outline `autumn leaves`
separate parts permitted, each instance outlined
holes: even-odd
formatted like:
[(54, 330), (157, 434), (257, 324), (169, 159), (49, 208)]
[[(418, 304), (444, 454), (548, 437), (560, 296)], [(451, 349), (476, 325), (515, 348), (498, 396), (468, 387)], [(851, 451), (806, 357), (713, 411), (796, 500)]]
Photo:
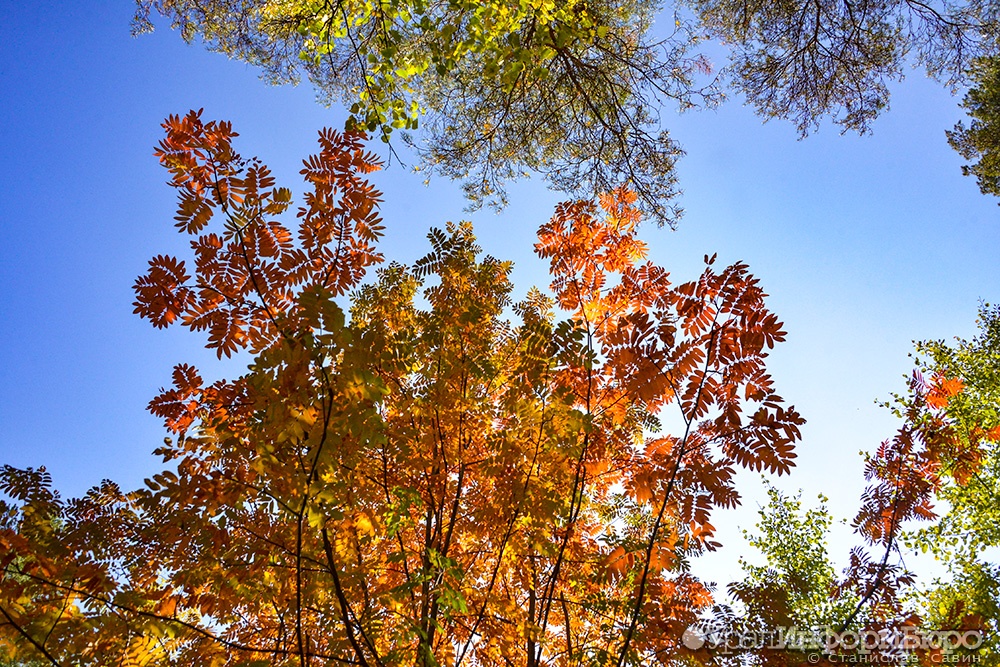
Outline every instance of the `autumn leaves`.
[[(222, 541), (209, 548), (153, 537), (176, 565), (176, 578), (162, 584), (189, 591), (173, 615), (201, 607), (186, 578), (198, 570), (217, 571), (216, 550), (226, 545), (232, 576), (254, 580), (216, 593), (211, 617), (242, 645), (285, 647), (301, 660), (340, 654), (359, 664), (418, 663), (529, 664), (633, 663), (648, 655), (682, 655), (681, 631), (713, 598), (683, 564), (690, 555), (715, 547), (712, 511), (739, 502), (733, 474), (739, 466), (781, 474), (789, 470), (803, 419), (776, 394), (764, 363), (769, 349), (785, 335), (764, 304), (764, 294), (743, 263), (716, 270), (711, 260), (698, 280), (674, 285), (665, 269), (647, 261), (633, 193), (619, 189), (599, 201), (564, 203), (540, 230), (536, 250), (551, 266), (553, 298), (536, 291), (514, 308), (521, 321), (509, 323), (509, 264), (480, 256), (469, 224), (430, 232), (432, 250), (411, 269), (393, 263), (360, 288), (366, 270), (379, 262), (379, 194), (363, 179), (378, 163), (362, 149), (359, 136), (322, 131), (320, 152), (303, 163), (308, 190), (294, 232), (277, 219), (290, 204), (289, 190), (277, 188), (264, 165), (233, 153), (231, 127), (192, 115), (168, 119), (158, 154), (179, 192), (178, 227), (194, 237), (195, 276), (173, 257), (157, 257), (136, 285), (136, 312), (159, 326), (176, 322), (208, 333), (208, 345), (221, 356), (246, 347), (258, 355), (247, 376), (205, 387), (193, 368), (178, 365), (173, 385), (149, 406), (182, 439), (159, 452), (180, 462), (180, 481), (156, 492), (159, 505), (183, 509), (191, 525), (209, 523)], [(678, 409), (685, 429), (677, 434), (660, 433), (659, 416), (664, 409)], [(333, 299), (354, 289), (350, 321)], [(423, 291), (430, 308), (419, 309), (414, 299), (429, 276), (437, 280)], [(195, 487), (215, 491), (181, 498)], [(221, 217), (221, 232), (206, 228)]]
[[(790, 471), (803, 418), (778, 395), (766, 366), (768, 351), (786, 335), (757, 281), (742, 262), (720, 268), (708, 257), (700, 277), (679, 284), (646, 256), (634, 194), (622, 188), (593, 201), (564, 202), (539, 230), (536, 253), (550, 264), (551, 296), (535, 289), (513, 304), (510, 263), (483, 256), (468, 222), (430, 231), (430, 252), (410, 267), (391, 262), (366, 281), (370, 269), (382, 263), (380, 195), (365, 178), (378, 164), (357, 134), (321, 131), (318, 153), (304, 160), (305, 195), (293, 222), (285, 222), (293, 198), (257, 159), (243, 159), (232, 148), (232, 126), (192, 114), (169, 118), (157, 154), (178, 191), (177, 227), (192, 238), (193, 269), (176, 256), (158, 255), (135, 284), (137, 313), (159, 327), (177, 324), (202, 332), (219, 357), (248, 349), (254, 359), (242, 377), (206, 384), (196, 369), (183, 363), (150, 408), (173, 434), (157, 452), (170, 466), (131, 494), (106, 484), (80, 501), (61, 501), (39, 471), (4, 469), (1, 488), (17, 502), (3, 506), (0, 606), (6, 617), (1, 636), (16, 657), (56, 664), (413, 665), (627, 665), (714, 660), (704, 649), (683, 645), (683, 630), (708, 613), (716, 599), (690, 569), (691, 557), (719, 547), (711, 517), (741, 500), (735, 474), (739, 467), (779, 475)], [(926, 513), (948, 425), (934, 420), (962, 385), (937, 377), (911, 408), (923, 416), (870, 460), (871, 483), (857, 527), (870, 543), (891, 549), (901, 520)], [(895, 593), (906, 575), (858, 550), (851, 567), (857, 614), (897, 610)], [(660, 424), (667, 410), (677, 411), (675, 432)]]
[[(207, 345), (221, 356), (246, 347), (256, 357), (243, 377), (206, 384), (194, 367), (182, 364), (150, 408), (176, 436), (156, 451), (171, 466), (134, 493), (97, 489), (86, 506), (59, 502), (33, 471), (5, 470), (3, 487), (21, 501), (5, 508), (3, 602), (18, 655), (65, 665), (83, 658), (92, 664), (444, 664), (627, 664), (689, 652), (678, 637), (713, 598), (687, 570), (686, 558), (713, 547), (712, 511), (737, 503), (736, 466), (787, 472), (802, 419), (775, 394), (764, 364), (768, 348), (784, 335), (745, 266), (738, 264), (675, 286), (664, 269), (646, 260), (632, 193), (621, 189), (595, 203), (565, 203), (540, 231), (537, 252), (551, 264), (553, 298), (535, 289), (523, 303), (510, 304), (509, 263), (481, 257), (469, 224), (431, 231), (431, 252), (411, 268), (392, 263), (362, 286), (366, 270), (379, 262), (379, 195), (364, 178), (377, 164), (356, 135), (321, 132), (319, 153), (303, 163), (308, 190), (294, 227), (280, 221), (292, 199), (261, 163), (234, 153), (232, 126), (191, 115), (168, 118), (158, 154), (179, 194), (177, 227), (192, 237), (193, 272), (175, 256), (158, 255), (136, 285), (136, 312), (157, 326), (176, 324), (207, 333)], [(672, 406), (681, 412), (683, 433), (660, 433), (659, 414)], [(335, 297), (350, 293), (350, 318)]]

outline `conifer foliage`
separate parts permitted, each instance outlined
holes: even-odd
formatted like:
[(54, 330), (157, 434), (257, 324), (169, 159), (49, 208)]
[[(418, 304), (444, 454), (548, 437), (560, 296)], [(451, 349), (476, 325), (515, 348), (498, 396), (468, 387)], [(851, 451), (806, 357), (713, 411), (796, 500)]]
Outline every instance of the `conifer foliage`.
[[(361, 665), (632, 665), (700, 655), (681, 642), (682, 631), (713, 603), (710, 589), (689, 570), (689, 557), (720, 546), (713, 538), (712, 512), (740, 502), (733, 475), (739, 466), (781, 475), (791, 468), (802, 418), (775, 393), (764, 361), (784, 333), (745, 264), (717, 268), (713, 256), (695, 279), (678, 283), (646, 257), (633, 193), (621, 189), (593, 202), (563, 203), (539, 231), (536, 252), (550, 264), (552, 296), (535, 289), (514, 304), (509, 263), (482, 255), (468, 222), (430, 231), (430, 252), (411, 267), (390, 262), (363, 284), (366, 271), (381, 263), (379, 193), (365, 177), (379, 166), (358, 134), (321, 131), (319, 152), (304, 162), (306, 192), (293, 226), (282, 220), (292, 198), (258, 159), (243, 159), (234, 151), (232, 126), (192, 114), (168, 118), (157, 154), (178, 193), (177, 228), (189, 238), (194, 261), (159, 255), (136, 282), (136, 313), (159, 328), (179, 324), (204, 335), (220, 357), (246, 348), (254, 358), (243, 377), (208, 384), (190, 364), (175, 367), (172, 383), (149, 406), (172, 434), (156, 452), (167, 466), (141, 489), (126, 493), (108, 481), (77, 499), (61, 499), (43, 468), (0, 473), (0, 593), (0, 657), (56, 665)], [(676, 410), (683, 428), (667, 433), (659, 421), (665, 409)]]

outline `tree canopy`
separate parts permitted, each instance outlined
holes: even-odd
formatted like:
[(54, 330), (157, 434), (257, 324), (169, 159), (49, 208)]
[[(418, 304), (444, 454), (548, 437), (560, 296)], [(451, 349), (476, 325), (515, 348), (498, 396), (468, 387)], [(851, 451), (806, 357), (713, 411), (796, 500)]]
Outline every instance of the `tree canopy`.
[[(255, 358), (243, 377), (207, 384), (190, 364), (175, 367), (172, 384), (149, 404), (173, 435), (156, 451), (169, 466), (133, 492), (106, 481), (80, 498), (62, 500), (44, 469), (1, 469), (0, 490), (11, 499), (0, 507), (0, 646), (12, 657), (51, 664), (428, 665), (632, 665), (698, 656), (680, 641), (684, 629), (712, 604), (711, 590), (690, 571), (690, 557), (716, 548), (712, 512), (739, 503), (734, 473), (740, 467), (781, 475), (793, 465), (802, 417), (776, 394), (765, 364), (769, 349), (785, 336), (756, 279), (741, 262), (718, 269), (710, 257), (700, 277), (675, 284), (665, 269), (647, 260), (633, 193), (619, 189), (599, 201), (565, 202), (539, 230), (536, 251), (550, 263), (552, 296), (536, 291), (512, 304), (509, 263), (482, 256), (467, 222), (430, 231), (430, 252), (411, 267), (390, 263), (363, 284), (367, 269), (381, 263), (379, 194), (364, 177), (379, 165), (356, 134), (322, 131), (319, 152), (303, 162), (307, 190), (294, 229), (280, 220), (292, 199), (258, 159), (242, 159), (232, 147), (233, 127), (192, 114), (169, 118), (157, 153), (179, 193), (176, 227), (192, 239), (193, 268), (173, 255), (157, 255), (136, 283), (136, 312), (159, 328), (176, 324), (201, 332), (220, 357), (246, 347)], [(682, 427), (670, 433), (659, 421), (665, 408), (676, 410)]]
[[(677, 219), (675, 162), (681, 151), (661, 116), (665, 111), (717, 103), (726, 80), (766, 117), (791, 119), (803, 134), (829, 116), (846, 130), (865, 131), (889, 103), (889, 84), (902, 78), (908, 64), (918, 65), (950, 87), (964, 83), (975, 60), (996, 54), (1000, 5), (990, 2), (947, 3), (888, 0), (794, 2), (686, 0), (667, 12), (662, 4), (620, 0), (367, 1), (267, 0), (137, 0), (136, 29), (150, 29), (154, 15), (166, 16), (187, 40), (201, 39), (210, 48), (259, 66), (272, 83), (308, 77), (327, 101), (343, 102), (351, 113), (347, 126), (374, 132), (385, 141), (398, 129), (419, 154), (422, 169), (460, 180), (474, 203), (505, 203), (505, 182), (539, 171), (558, 190), (587, 198), (626, 185), (637, 195), (639, 208), (662, 226)], [(708, 35), (729, 46), (731, 62), (710, 78), (712, 66), (697, 47)]]
[(1000, 196), (1000, 103), (1000, 61), (996, 58), (985, 58), (975, 61), (971, 71), (974, 84), (965, 97), (962, 103), (970, 118), (968, 125), (959, 122), (953, 130), (947, 133), (950, 145), (967, 160), (976, 160), (971, 164), (963, 166), (963, 174), (975, 176), (982, 193)]
[[(352, 113), (346, 129), (320, 131), (318, 152), (302, 162), (305, 191), (292, 220), (293, 196), (259, 159), (237, 154), (233, 126), (192, 113), (168, 118), (156, 153), (179, 197), (174, 224), (189, 242), (190, 256), (156, 255), (135, 283), (135, 313), (160, 328), (179, 325), (202, 335), (220, 358), (246, 350), (252, 360), (243, 376), (206, 383), (200, 370), (182, 362), (149, 407), (171, 434), (156, 451), (165, 467), (135, 491), (105, 481), (79, 498), (63, 499), (45, 468), (0, 468), (0, 661), (23, 665), (456, 666), (792, 665), (872, 652), (863, 645), (786, 650), (755, 643), (721, 653), (690, 629), (732, 636), (797, 626), (892, 637), (909, 627), (996, 632), (998, 567), (979, 553), (997, 545), (997, 311), (983, 308), (983, 335), (971, 341), (927, 343), (906, 391), (891, 405), (904, 424), (865, 461), (866, 488), (853, 523), (858, 541), (839, 577), (822, 542), (832, 518), (774, 490), (750, 543), (767, 559), (728, 588), (729, 598), (696, 575), (691, 560), (719, 547), (712, 522), (719, 510), (739, 505), (738, 469), (782, 476), (792, 468), (803, 419), (777, 392), (767, 368), (769, 351), (786, 336), (749, 266), (706, 256), (701, 274), (679, 281), (650, 259), (637, 230), (644, 215), (664, 225), (674, 221), (676, 144), (662, 131), (662, 104), (716, 100), (716, 88), (699, 89), (697, 75), (710, 69), (692, 50), (704, 29), (734, 45), (734, 80), (765, 115), (791, 117), (803, 132), (825, 113), (860, 131), (887, 105), (887, 86), (911, 52), (944, 81), (958, 81), (969, 59), (994, 49), (990, 3), (935, 8), (917, 2), (691, 3), (695, 17), (674, 19), (670, 35), (652, 36), (656, 4), (535, 0), (474, 2), (259, 0), (139, 0), (139, 27), (156, 12), (170, 17), (186, 37), (261, 66), (275, 82), (306, 75), (329, 97), (346, 101)], [(429, 252), (411, 266), (384, 261), (379, 193), (367, 178), (381, 163), (366, 146), (367, 132), (387, 141), (396, 130), (414, 143), (431, 170), (465, 179), (472, 199), (504, 201), (503, 183), (525, 170), (540, 170), (559, 188), (588, 196), (562, 203), (537, 232), (536, 254), (548, 264), (552, 284), (515, 302), (510, 263), (482, 254), (470, 223), (449, 223), (428, 233)], [(901, 557), (907, 544), (939, 555), (952, 575), (911, 599), (915, 578)], [(991, 123), (988, 94), (972, 93), (973, 125), (951, 137), (989, 175), (989, 149), (975, 122)], [(951, 649), (931, 645), (912, 654), (929, 665)]]
[(150, 28), (153, 12), (168, 16), (186, 39), (202, 38), (208, 47), (260, 66), (268, 80), (285, 83), (307, 75), (328, 101), (342, 101), (352, 112), (347, 128), (365, 129), (388, 141), (393, 130), (412, 131), (423, 125), (419, 140), (411, 140), (423, 159), (423, 168), (462, 180), (467, 193), (477, 203), (506, 201), (504, 183), (532, 171), (541, 172), (557, 189), (588, 197), (628, 184), (645, 212), (660, 224), (673, 222), (677, 212), (670, 200), (675, 193), (674, 161), (680, 151), (659, 121), (659, 110), (667, 100), (684, 108), (715, 95), (695, 82), (696, 74), (709, 68), (705, 60), (687, 53), (696, 40), (687, 23), (678, 21), (671, 33), (654, 37), (650, 30), (657, 5), (630, 0), (556, 2), (552, 0), (418, 1), (375, 2), (351, 0), (339, 3), (277, 0), (233, 1), (141, 0), (137, 16), (137, 29)]
[(924, 67), (929, 75), (952, 87), (965, 81), (968, 69), (976, 58), (996, 54), (1000, 5), (993, 2), (924, 2), (917, 0), (818, 0), (814, 2), (769, 2), (765, 0), (689, 0), (711, 33), (733, 47), (733, 83), (765, 117), (790, 118), (804, 134), (825, 116), (830, 116), (846, 130), (864, 131), (889, 104), (889, 82), (902, 79), (908, 65)]

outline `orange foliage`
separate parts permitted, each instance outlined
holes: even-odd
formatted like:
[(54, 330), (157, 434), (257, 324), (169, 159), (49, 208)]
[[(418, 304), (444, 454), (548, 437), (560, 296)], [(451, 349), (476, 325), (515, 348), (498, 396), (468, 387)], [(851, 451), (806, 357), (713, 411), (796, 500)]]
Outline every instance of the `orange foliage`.
[[(802, 418), (776, 394), (765, 364), (768, 351), (786, 336), (757, 281), (742, 262), (718, 269), (712, 256), (697, 279), (674, 284), (666, 270), (648, 260), (632, 192), (620, 189), (595, 202), (566, 202), (538, 232), (537, 253), (551, 264), (553, 299), (534, 289), (509, 321), (509, 263), (481, 257), (468, 223), (430, 232), (431, 252), (412, 268), (390, 264), (362, 287), (367, 268), (381, 262), (379, 194), (364, 177), (379, 166), (358, 135), (320, 132), (320, 152), (303, 163), (307, 192), (294, 230), (278, 220), (292, 200), (257, 159), (245, 160), (232, 150), (232, 126), (191, 115), (168, 118), (158, 155), (179, 194), (177, 227), (192, 237), (193, 273), (178, 258), (157, 255), (136, 285), (136, 312), (159, 327), (177, 323), (207, 334), (207, 345), (221, 356), (246, 348), (256, 356), (245, 376), (208, 385), (191, 365), (177, 365), (172, 385), (149, 404), (175, 437), (157, 451), (171, 466), (128, 495), (108, 483), (79, 500), (61, 501), (37, 471), (4, 471), (1, 489), (16, 500), (0, 523), (2, 638), (20, 656), (51, 657), (55, 664), (422, 665), (527, 665), (638, 664), (699, 655), (681, 643), (681, 632), (712, 603), (711, 592), (688, 569), (689, 557), (717, 547), (711, 515), (740, 501), (733, 477), (738, 466), (781, 475), (791, 468)], [(683, 428), (664, 433), (659, 416), (677, 409)], [(353, 291), (349, 318), (335, 299)], [(414, 301), (428, 275), (437, 279), (423, 290), (426, 309)]]

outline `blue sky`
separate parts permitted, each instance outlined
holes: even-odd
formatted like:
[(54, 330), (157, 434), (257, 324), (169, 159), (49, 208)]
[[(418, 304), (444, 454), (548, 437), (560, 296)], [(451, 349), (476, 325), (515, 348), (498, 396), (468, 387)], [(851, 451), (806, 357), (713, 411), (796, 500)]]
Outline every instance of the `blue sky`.
[[(197, 337), (182, 330), (158, 331), (132, 314), (131, 284), (155, 253), (183, 253), (187, 242), (172, 229), (173, 193), (152, 154), (164, 116), (204, 107), (206, 117), (233, 120), (242, 154), (261, 156), (294, 191), (300, 161), (313, 150), (318, 128), (343, 124), (343, 110), (318, 106), (309, 87), (267, 87), (248, 66), (185, 44), (166, 28), (136, 39), (129, 36), (132, 3), (125, 1), (38, 3), (0, 0), (0, 457), (0, 464), (47, 466), (64, 494), (79, 494), (105, 477), (133, 487), (160, 465), (150, 454), (165, 434), (144, 407), (179, 361), (195, 363), (209, 376), (238, 373), (239, 364), (219, 365)], [(963, 116), (955, 98), (915, 70), (895, 90), (891, 110), (875, 123), (872, 136), (842, 135), (829, 124), (802, 142), (789, 122), (763, 123), (735, 97), (717, 111), (685, 113), (669, 123), (687, 153), (678, 166), (686, 215), (676, 231), (646, 227), (653, 257), (680, 279), (696, 276), (703, 255), (719, 252), (719, 262), (746, 260), (771, 296), (769, 304), (785, 322), (790, 338), (771, 357), (777, 387), (808, 419), (797, 470), (781, 485), (829, 495), (835, 511), (852, 515), (862, 484), (859, 450), (871, 449), (894, 432), (895, 421), (873, 403), (902, 388), (912, 340), (973, 335), (978, 300), (1000, 300), (1000, 209), (960, 173), (961, 158), (947, 146), (943, 132)], [(425, 231), (449, 220), (472, 219), (486, 252), (515, 262), (517, 293), (547, 283), (543, 264), (530, 252), (535, 232), (560, 198), (535, 181), (514, 185), (507, 211), (466, 213), (458, 186), (439, 179), (424, 187), (423, 176), (394, 165), (376, 178), (385, 193), (386, 257), (408, 262), (426, 252)], [(753, 495), (745, 512), (730, 515), (721, 527), (724, 544), (755, 519)]]

